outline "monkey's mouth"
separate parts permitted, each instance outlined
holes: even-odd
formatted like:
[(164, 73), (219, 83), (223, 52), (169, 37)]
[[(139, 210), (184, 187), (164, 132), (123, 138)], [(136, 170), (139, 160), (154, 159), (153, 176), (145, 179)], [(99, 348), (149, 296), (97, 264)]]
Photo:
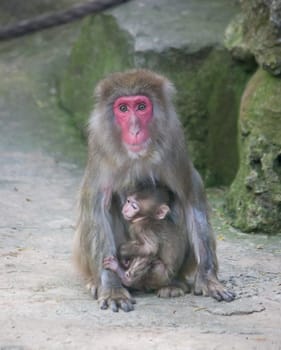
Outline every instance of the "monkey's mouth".
[(122, 212), (123, 216), (126, 221), (129, 221), (133, 218), (129, 216)]
[(143, 144), (129, 145), (127, 143), (126, 147), (132, 152), (138, 153), (138, 152), (142, 151), (145, 147), (144, 148)]
[(135, 153), (140, 153), (147, 150), (148, 147), (151, 141), (150, 139), (149, 139), (142, 143), (130, 144), (126, 143), (125, 145), (128, 150), (129, 151)]

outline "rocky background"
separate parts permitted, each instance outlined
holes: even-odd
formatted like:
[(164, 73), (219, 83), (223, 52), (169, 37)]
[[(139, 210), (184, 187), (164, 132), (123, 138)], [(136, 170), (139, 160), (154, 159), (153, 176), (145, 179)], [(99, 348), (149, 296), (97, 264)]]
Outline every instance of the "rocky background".
[(239, 170), (231, 186), (228, 201), (228, 207), (233, 217), (233, 223), (238, 227), (244, 230), (257, 232), (261, 231), (273, 233), (280, 232), (281, 224), (281, 107), (280, 99), (281, 87), (281, 2), (277, 0), (241, 0), (242, 14), (238, 15), (228, 28), (226, 34), (226, 45), (238, 61), (249, 62), (255, 60), (259, 67), (246, 86), (240, 106), (240, 111), (238, 119), (239, 126), (238, 135), (240, 162), (239, 163)]
[[(89, 16), (83, 22), (80, 33), (74, 42), (68, 63), (60, 73), (58, 81), (59, 103), (83, 133), (93, 102), (93, 90), (97, 81), (109, 73), (134, 67), (146, 67), (165, 75), (173, 81), (178, 92), (175, 102), (184, 127), (192, 159), (203, 177), (207, 186), (230, 186), (225, 211), (231, 216), (233, 225), (247, 232), (279, 233), (281, 229), (281, 98), (281, 6), (279, 0), (243, 0), (239, 2), (227, 0), (189, 0), (177, 0), (172, 2), (168, 0), (134, 0), (95, 16)], [(1, 5), (1, 23), (5, 24), (17, 18), (25, 18), (49, 10), (57, 10), (78, 2), (73, 0), (54, 1), (48, 0), (23, 2), (15, 0), (2, 0)]]

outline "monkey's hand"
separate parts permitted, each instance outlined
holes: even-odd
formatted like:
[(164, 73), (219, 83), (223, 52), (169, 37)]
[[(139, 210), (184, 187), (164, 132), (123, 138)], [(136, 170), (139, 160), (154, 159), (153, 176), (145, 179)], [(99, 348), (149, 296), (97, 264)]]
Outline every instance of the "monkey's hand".
[(235, 296), (235, 293), (228, 290), (220, 283), (214, 273), (210, 274), (202, 273), (199, 271), (196, 276), (195, 280), (194, 289), (194, 294), (197, 295), (201, 295), (210, 296), (217, 300), (218, 301), (225, 301), (229, 302), (234, 300)]
[(128, 312), (134, 310), (134, 308), (133, 304), (135, 304), (135, 300), (132, 298), (130, 294), (126, 289), (122, 287), (118, 288), (105, 288), (101, 287), (99, 290), (99, 296), (98, 301), (101, 309), (104, 310), (110, 308), (114, 312), (118, 312), (120, 308), (121, 309), (126, 312)]
[(116, 257), (112, 256), (109, 256), (105, 258), (103, 262), (103, 267), (106, 269), (108, 269), (115, 272), (118, 270), (119, 266), (118, 259), (117, 261)]

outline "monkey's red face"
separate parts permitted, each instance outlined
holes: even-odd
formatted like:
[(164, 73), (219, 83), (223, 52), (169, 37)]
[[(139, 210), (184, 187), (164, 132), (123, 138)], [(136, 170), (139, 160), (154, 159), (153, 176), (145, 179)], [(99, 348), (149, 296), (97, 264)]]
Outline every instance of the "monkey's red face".
[(153, 114), (153, 106), (151, 100), (147, 96), (141, 95), (135, 95), (133, 96), (124, 96), (117, 98), (115, 102), (113, 107), (115, 116), (117, 123), (121, 128), (122, 137), (122, 141), (130, 151), (137, 153), (145, 148), (150, 138), (148, 126), (152, 118)]

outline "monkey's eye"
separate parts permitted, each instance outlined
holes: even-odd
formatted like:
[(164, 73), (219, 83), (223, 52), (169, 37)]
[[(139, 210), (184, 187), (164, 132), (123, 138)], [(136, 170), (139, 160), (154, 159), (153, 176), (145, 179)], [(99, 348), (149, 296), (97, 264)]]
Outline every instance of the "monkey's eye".
[(133, 209), (137, 210), (138, 208), (137, 204), (133, 202), (132, 201), (131, 205), (133, 208)]
[(138, 110), (142, 111), (146, 109), (146, 104), (144, 103), (139, 103), (137, 107), (137, 111)]
[(126, 104), (122, 104), (119, 106), (119, 110), (124, 113), (125, 112), (129, 111), (128, 110), (128, 108)]

